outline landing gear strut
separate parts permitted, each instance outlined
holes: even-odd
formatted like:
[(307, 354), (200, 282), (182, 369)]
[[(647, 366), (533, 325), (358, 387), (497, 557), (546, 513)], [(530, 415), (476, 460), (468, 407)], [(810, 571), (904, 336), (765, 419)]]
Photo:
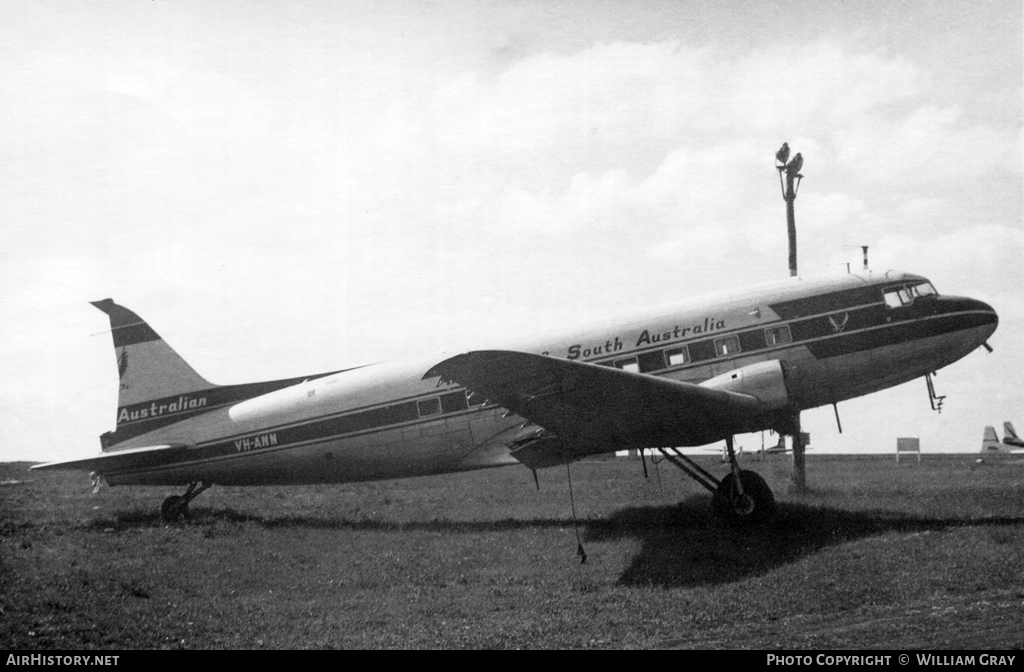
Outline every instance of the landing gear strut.
[(202, 481), (196, 481), (189, 484), (188, 489), (185, 494), (180, 496), (176, 495), (171, 496), (164, 500), (161, 506), (161, 518), (166, 522), (176, 522), (189, 517), (188, 505), (194, 498), (213, 485)]
[(713, 493), (711, 508), (712, 517), (731, 525), (759, 525), (769, 522), (775, 512), (775, 501), (771, 490), (763, 478), (754, 472), (740, 469), (733, 446), (733, 438), (728, 437), (726, 443), (731, 472), (724, 478), (719, 480), (677, 450), (661, 448), (660, 452), (672, 463)]

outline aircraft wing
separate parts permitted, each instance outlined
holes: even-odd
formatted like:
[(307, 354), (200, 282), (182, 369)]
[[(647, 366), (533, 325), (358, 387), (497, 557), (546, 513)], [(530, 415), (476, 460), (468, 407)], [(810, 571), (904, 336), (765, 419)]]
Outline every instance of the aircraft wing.
[(424, 375), (424, 379), (440, 376), (444, 380), (455, 382), (539, 426), (534, 439), (521, 441), (512, 455), (530, 467), (551, 466), (592, 454), (624, 449), (666, 446), (703, 445), (726, 437), (765, 409), (756, 397), (604, 366), (515, 351), (471, 351), (440, 362)]
[(130, 469), (158, 466), (172, 462), (188, 447), (184, 444), (166, 444), (138, 448), (102, 454), (94, 457), (64, 461), (46, 463), (32, 466), (30, 470), (89, 470), (103, 473), (120, 471)]

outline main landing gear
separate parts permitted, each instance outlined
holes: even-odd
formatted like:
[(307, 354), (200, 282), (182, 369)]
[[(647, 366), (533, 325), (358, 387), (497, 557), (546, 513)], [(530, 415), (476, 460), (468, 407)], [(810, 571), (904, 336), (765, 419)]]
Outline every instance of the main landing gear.
[(164, 500), (161, 506), (161, 518), (166, 522), (177, 522), (189, 517), (188, 505), (194, 498), (213, 485), (202, 481), (196, 481), (189, 484), (188, 489), (185, 494), (180, 496), (176, 495), (171, 496)]
[(771, 490), (763, 478), (754, 472), (740, 469), (736, 457), (732, 437), (725, 439), (731, 471), (725, 478), (719, 480), (691, 459), (674, 448), (659, 448), (666, 459), (713, 493), (711, 513), (714, 518), (735, 526), (758, 525), (765, 524), (773, 517), (775, 509), (775, 501)]

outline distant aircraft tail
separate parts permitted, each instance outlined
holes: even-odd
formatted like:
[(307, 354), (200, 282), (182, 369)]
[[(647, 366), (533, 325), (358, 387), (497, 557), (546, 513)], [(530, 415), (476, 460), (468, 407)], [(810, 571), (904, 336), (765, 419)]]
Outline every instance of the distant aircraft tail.
[(144, 427), (151, 430), (155, 424), (182, 419), (184, 412), (206, 410), (206, 395), (190, 394), (218, 387), (204, 379), (171, 348), (146, 322), (133, 312), (109, 299), (91, 303), (109, 316), (120, 381), (118, 400), (118, 434), (125, 435), (119, 430), (133, 424), (139, 428), (129, 434), (135, 434)]
[(775, 446), (771, 446), (765, 447), (764, 452), (769, 453), (783, 453), (787, 452), (785, 437), (784, 435), (779, 435), (779, 441)]
[(1004, 436), (1003, 443), (1018, 447), (1024, 447), (1024, 441), (1018, 437), (1011, 422), (1008, 421), (1003, 424), (1004, 432)]
[(995, 452), (1003, 452), (1007, 451), (1008, 447), (999, 441), (998, 437), (993, 426), (986, 426), (984, 430), (982, 448), (982, 453)]

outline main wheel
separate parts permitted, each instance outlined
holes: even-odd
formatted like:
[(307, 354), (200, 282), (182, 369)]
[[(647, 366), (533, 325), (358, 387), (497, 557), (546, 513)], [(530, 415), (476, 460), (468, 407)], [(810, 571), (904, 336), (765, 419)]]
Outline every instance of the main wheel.
[(165, 499), (161, 506), (161, 517), (166, 522), (176, 522), (188, 516), (188, 507), (187, 503), (182, 503), (182, 496), (173, 495)]
[(743, 494), (739, 494), (733, 473), (723, 478), (712, 499), (711, 512), (715, 518), (732, 525), (758, 525), (768, 523), (775, 513), (775, 503), (772, 491), (762, 477), (751, 471), (740, 471)]

